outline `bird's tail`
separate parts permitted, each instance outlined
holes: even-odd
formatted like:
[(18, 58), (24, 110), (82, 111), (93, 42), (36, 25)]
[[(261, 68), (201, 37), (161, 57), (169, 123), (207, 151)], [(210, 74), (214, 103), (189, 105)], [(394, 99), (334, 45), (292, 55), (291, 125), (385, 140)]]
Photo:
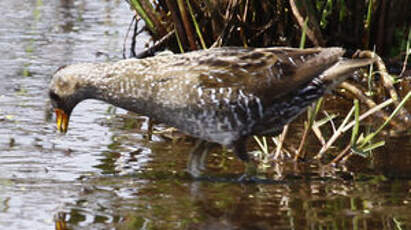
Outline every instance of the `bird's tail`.
[(360, 68), (363, 67), (370, 65), (376, 61), (376, 59), (374, 58), (364, 58), (362, 59), (342, 59), (326, 70), (321, 74), (319, 78), (323, 81), (323, 83), (331, 88), (337, 85), (343, 81), (353, 73)]

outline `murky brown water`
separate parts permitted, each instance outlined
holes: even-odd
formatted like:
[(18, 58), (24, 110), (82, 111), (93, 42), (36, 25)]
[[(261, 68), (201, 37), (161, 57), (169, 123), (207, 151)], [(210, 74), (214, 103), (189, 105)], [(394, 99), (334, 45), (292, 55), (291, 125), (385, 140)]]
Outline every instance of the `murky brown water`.
[[(132, 119), (123, 110), (115, 109), (104, 103), (93, 101), (84, 102), (74, 110), (68, 135), (61, 135), (56, 132), (54, 123), (47, 114), (47, 89), (51, 74), (61, 65), (81, 61), (100, 61), (121, 59), (121, 50), (124, 37), (131, 15), (128, 6), (122, 1), (79, 1), (68, 0), (54, 1), (2, 0), (0, 6), (0, 229), (54, 229), (56, 224), (71, 229), (411, 229), (411, 145), (409, 137), (389, 139), (387, 146), (377, 152), (366, 170), (343, 176), (320, 176), (319, 169), (309, 166), (288, 164), (279, 168), (287, 176), (276, 182), (268, 184), (241, 184), (229, 182), (194, 181), (183, 173), (187, 158), (187, 151), (192, 145), (192, 140), (183, 139), (174, 141), (155, 135), (151, 142), (144, 138), (147, 123), (144, 118)], [(224, 167), (209, 169), (223, 177), (241, 172), (239, 161), (220, 155), (211, 156), (211, 164), (216, 165), (225, 160)], [(96, 55), (101, 52), (109, 55)]]

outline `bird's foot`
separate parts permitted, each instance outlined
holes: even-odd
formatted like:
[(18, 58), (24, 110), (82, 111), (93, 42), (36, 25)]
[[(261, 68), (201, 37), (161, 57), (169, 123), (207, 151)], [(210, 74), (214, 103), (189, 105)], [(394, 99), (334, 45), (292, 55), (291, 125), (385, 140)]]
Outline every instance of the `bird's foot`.
[(247, 161), (249, 162), (245, 162), (245, 173), (238, 178), (238, 182), (242, 182), (247, 183), (252, 182), (250, 183), (258, 182), (259, 180), (257, 176), (257, 165), (252, 161)]
[(208, 141), (198, 140), (195, 146), (191, 152), (190, 153), (188, 164), (187, 166), (188, 172), (192, 177), (198, 179), (203, 177), (202, 172), (206, 170), (206, 160), (208, 153), (215, 145), (214, 143), (206, 142)]
[(198, 179), (201, 178), (201, 177), (203, 174), (202, 170), (197, 167), (189, 167), (187, 170), (187, 171), (194, 179)]
[(255, 179), (257, 179), (253, 176), (247, 175), (245, 172), (244, 174), (240, 176), (237, 180), (238, 182), (243, 183), (252, 183), (256, 182)]

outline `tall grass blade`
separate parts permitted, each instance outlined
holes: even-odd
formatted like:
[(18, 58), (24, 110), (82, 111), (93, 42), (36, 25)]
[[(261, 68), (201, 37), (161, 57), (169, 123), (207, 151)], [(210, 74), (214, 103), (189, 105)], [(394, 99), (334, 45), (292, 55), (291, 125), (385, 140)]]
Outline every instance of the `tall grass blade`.
[[(367, 83), (368, 83), (368, 93), (367, 91), (368, 96), (374, 95), (373, 94), (372, 80), (374, 75), (373, 73), (374, 71), (373, 72), (374, 67), (374, 63), (372, 63), (369, 68)], [(375, 52), (376, 47), (374, 45), (373, 52), (374, 54)]]
[(323, 155), (331, 146), (343, 132), (343, 129), (351, 117), (354, 112), (355, 108), (354, 106), (353, 106), (345, 118), (342, 123), (337, 130), (324, 146), (320, 149), (319, 153), (313, 158), (317, 159), (321, 159), (321, 158)]
[(303, 49), (305, 46), (306, 38), (306, 34), (308, 19), (308, 17), (307, 17), (304, 22), (304, 25), (302, 31), (301, 39), (299, 48)]
[(320, 120), (315, 121), (313, 125), (314, 126), (319, 128), (320, 127), (324, 125), (332, 120), (338, 116), (335, 114), (328, 115), (327, 113), (326, 117)]
[(362, 148), (361, 150), (364, 152), (368, 152), (380, 147), (385, 145), (385, 141), (378, 141), (380, 142), (373, 143), (369, 145)]
[(181, 53), (184, 53), (184, 49), (181, 41), (178, 34), (177, 30), (175, 30), (175, 34), (178, 45), (179, 48)]
[(268, 154), (268, 145), (266, 139), (266, 138), (264, 135), (262, 138), (262, 142), (257, 136), (253, 136), (254, 140), (255, 139), (261, 150), (264, 154)]
[(355, 146), (358, 134), (359, 128), (359, 103), (358, 99), (355, 99), (354, 102), (355, 111), (354, 115), (355, 119), (355, 124), (353, 130), (352, 128), (351, 142), (351, 146)]
[(408, 93), (391, 114), (387, 120), (374, 132), (365, 137), (362, 141), (362, 144), (359, 146), (362, 147), (368, 143), (384, 128), (390, 121), (400, 110), (405, 104), (407, 100), (411, 97), (411, 92), (408, 92)]
[(188, 7), (189, 12), (192, 18), (193, 22), (197, 35), (199, 38), (202, 48), (203, 49), (207, 49), (207, 47), (206, 45), (202, 34), (197, 21), (194, 14), (192, 7), (189, 0), (186, 0), (186, 3)]
[(140, 16), (145, 22), (148, 28), (152, 33), (156, 34), (157, 32), (153, 22), (152, 22), (150, 18), (144, 10), (144, 9), (141, 4), (139, 0), (132, 0), (130, 1), (133, 7)]
[[(392, 100), (391, 98), (387, 100), (380, 104), (379, 104), (361, 115), (360, 114), (359, 121), (365, 120), (364, 119), (376, 112), (388, 106), (393, 103), (393, 98)], [(355, 125), (355, 121), (352, 121), (344, 127), (342, 131), (345, 132), (351, 128), (351, 127)]]

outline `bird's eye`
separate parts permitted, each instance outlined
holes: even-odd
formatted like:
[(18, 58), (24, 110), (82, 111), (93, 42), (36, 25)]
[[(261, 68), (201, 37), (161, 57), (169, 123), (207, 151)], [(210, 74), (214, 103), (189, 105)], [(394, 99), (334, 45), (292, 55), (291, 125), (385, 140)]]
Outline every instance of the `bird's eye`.
[(56, 101), (56, 102), (60, 101), (60, 97), (55, 93), (52, 91), (49, 92), (49, 97), (50, 97), (52, 101)]
[(67, 67), (67, 65), (63, 65), (59, 67), (54, 73), (54, 74), (63, 69), (66, 67)]

